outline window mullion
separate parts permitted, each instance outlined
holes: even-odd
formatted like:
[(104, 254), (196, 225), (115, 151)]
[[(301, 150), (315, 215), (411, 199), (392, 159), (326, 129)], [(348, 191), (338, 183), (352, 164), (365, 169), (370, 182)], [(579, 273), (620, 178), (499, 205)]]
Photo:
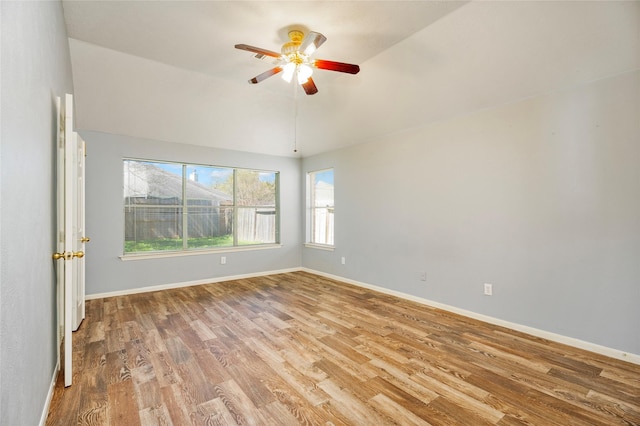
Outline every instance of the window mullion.
[(187, 185), (187, 165), (183, 163), (182, 168), (182, 201), (183, 199), (182, 208), (182, 225), (183, 245), (183, 249), (186, 250), (188, 249), (188, 208)]
[(233, 245), (236, 246), (238, 245), (238, 217), (239, 215), (237, 201), (238, 203), (238, 198), (237, 194), (238, 184), (237, 179), (238, 175), (236, 167), (233, 170), (233, 233), (232, 231), (233, 237)]
[(278, 172), (275, 176), (275, 192), (276, 190), (275, 199), (275, 216), (276, 220), (275, 227), (275, 242), (280, 244), (280, 199), (279, 195), (280, 191), (280, 177)]
[(310, 196), (310, 215), (309, 219), (310, 223), (310, 230), (309, 241), (315, 244), (316, 240), (315, 236), (316, 220), (315, 192), (315, 174), (311, 173), (308, 180)]

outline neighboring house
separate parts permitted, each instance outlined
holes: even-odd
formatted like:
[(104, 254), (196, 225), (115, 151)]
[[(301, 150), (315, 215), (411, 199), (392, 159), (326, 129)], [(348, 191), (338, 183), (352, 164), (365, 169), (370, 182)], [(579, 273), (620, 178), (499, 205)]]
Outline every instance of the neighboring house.
[[(125, 161), (124, 169), (125, 241), (164, 238), (176, 238), (182, 235), (183, 196), (182, 177), (150, 163), (135, 161)], [(233, 205), (232, 196), (216, 189), (206, 187), (197, 181), (197, 174), (192, 173), (186, 183), (187, 204), (190, 216), (188, 234), (190, 238), (210, 237), (228, 234), (232, 225), (231, 212), (219, 207)]]
[[(124, 194), (125, 200), (142, 199), (182, 199), (182, 177), (149, 163), (134, 161), (129, 161), (125, 163), (124, 176), (129, 178), (124, 183)], [(190, 203), (196, 205), (221, 205), (232, 202), (232, 196), (216, 189), (207, 187), (198, 182), (197, 175), (191, 174), (186, 185), (186, 195)]]

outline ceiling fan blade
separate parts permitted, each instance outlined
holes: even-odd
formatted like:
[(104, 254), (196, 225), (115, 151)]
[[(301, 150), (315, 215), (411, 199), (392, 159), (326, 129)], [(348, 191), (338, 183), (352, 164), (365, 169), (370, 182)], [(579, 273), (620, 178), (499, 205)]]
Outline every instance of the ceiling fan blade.
[(254, 54), (254, 58), (265, 62), (272, 65), (277, 65), (283, 62), (282, 58), (281, 57), (277, 58), (275, 58), (271, 56), (267, 56), (263, 54), (259, 53), (255, 55)]
[(282, 67), (279, 66), (264, 72), (253, 78), (247, 81), (252, 84), (256, 84), (282, 71)]
[(280, 58), (281, 54), (276, 52), (265, 49), (260, 48), (244, 44), (237, 44), (236, 43), (235, 48), (242, 50), (244, 50), (258, 54), (257, 57), (260, 55), (268, 56), (276, 58)]
[(318, 92), (318, 90), (314, 82), (310, 76), (309, 78), (305, 83), (301, 84), (307, 95), (312, 95)]
[(305, 37), (299, 47), (298, 50), (306, 55), (310, 55), (326, 41), (326, 37), (322, 34), (314, 31), (310, 31)]
[(341, 72), (345, 73), (356, 74), (360, 71), (360, 67), (357, 65), (331, 61), (318, 59), (313, 62), (313, 66), (319, 69)]

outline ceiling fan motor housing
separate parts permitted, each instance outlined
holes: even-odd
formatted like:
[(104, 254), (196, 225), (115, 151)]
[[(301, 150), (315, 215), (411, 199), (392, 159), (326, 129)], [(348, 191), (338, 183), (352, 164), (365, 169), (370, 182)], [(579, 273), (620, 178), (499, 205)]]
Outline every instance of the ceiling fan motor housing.
[(299, 52), (299, 46), (301, 45), (304, 35), (301, 31), (297, 30), (291, 30), (288, 34), (290, 41), (282, 45), (281, 51), (282, 55), (287, 58), (288, 62), (292, 62), (297, 64), (301, 64), (305, 62), (305, 56)]

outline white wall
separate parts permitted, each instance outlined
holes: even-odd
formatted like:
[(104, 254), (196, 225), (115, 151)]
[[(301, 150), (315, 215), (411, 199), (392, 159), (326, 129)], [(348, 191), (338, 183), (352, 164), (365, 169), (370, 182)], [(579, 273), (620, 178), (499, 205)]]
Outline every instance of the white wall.
[[(640, 310), (637, 305), (640, 300), (640, 166), (640, 72), (634, 71), (599, 81), (379, 138), (366, 144), (303, 159), (303, 172), (334, 166), (335, 175), (336, 250), (332, 252), (303, 248), (304, 267), (387, 288), (488, 316), (640, 355)], [(483, 283), (493, 283), (493, 297), (483, 296)], [(419, 280), (422, 271), (427, 273), (427, 282)], [(341, 256), (346, 256), (346, 265), (339, 264)]]
[[(229, 148), (231, 141), (234, 150), (265, 153), (271, 155), (291, 156), (293, 143), (271, 144), (268, 140), (289, 141), (293, 131), (292, 121), (293, 103), (288, 90), (281, 92), (259, 88), (249, 84), (244, 76), (234, 80), (222, 79), (210, 74), (183, 69), (70, 38), (77, 106), (77, 122), (80, 127), (102, 132), (199, 145)], [(229, 57), (234, 57), (234, 50), (228, 50)], [(207, 49), (207, 55), (217, 56)], [(237, 56), (245, 60), (251, 57)], [(260, 70), (260, 61), (255, 61)]]
[(1, 23), (1, 95), (0, 266), (0, 425), (35, 425), (39, 422), (56, 367), (56, 284), (52, 254), (55, 250), (55, 168), (56, 126), (55, 97), (72, 92), (71, 65), (61, 4), (57, 2), (13, 2), (1, 1), (0, 5)]
[[(300, 215), (301, 191), (300, 160), (295, 158), (280, 157), (157, 141), (90, 131), (80, 131), (87, 144), (86, 191), (86, 233), (92, 240), (86, 247), (86, 277), (87, 295), (128, 291), (145, 287), (198, 281), (221, 277), (258, 273), (299, 267), (301, 263), (302, 220)], [(134, 158), (280, 171), (281, 248), (138, 260), (122, 261), (124, 237), (123, 189), (123, 158)], [(226, 265), (220, 265), (220, 256), (226, 256)]]

